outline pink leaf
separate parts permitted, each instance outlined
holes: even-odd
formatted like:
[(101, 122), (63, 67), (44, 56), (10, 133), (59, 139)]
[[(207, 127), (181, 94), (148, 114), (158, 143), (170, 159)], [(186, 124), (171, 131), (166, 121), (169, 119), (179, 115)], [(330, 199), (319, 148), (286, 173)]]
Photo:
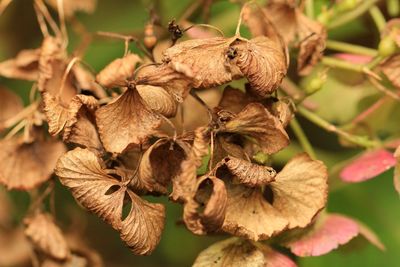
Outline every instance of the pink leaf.
[(359, 182), (367, 180), (375, 177), (384, 172), (392, 167), (396, 165), (396, 160), (393, 154), (383, 149), (377, 149), (379, 150), (369, 151), (362, 154), (345, 167), (343, 169), (340, 174), (341, 179), (346, 182)]
[(399, 145), (396, 150), (394, 154), (394, 155), (396, 159), (397, 163), (395, 167), (394, 176), (394, 186), (396, 191), (400, 194), (400, 145)]
[(369, 63), (372, 59), (372, 57), (370, 56), (353, 54), (343, 53), (338, 53), (334, 55), (335, 57), (352, 63), (359, 64), (364, 64)]
[(324, 218), (322, 224), (310, 233), (295, 241), (288, 244), (289, 247), (294, 254), (298, 256), (319, 256), (327, 253), (335, 249), (340, 245), (346, 244), (353, 238), (359, 234), (359, 228), (356, 222), (346, 217), (340, 215), (332, 214)]
[(297, 267), (297, 264), (294, 262), (287, 256), (276, 251), (271, 249), (270, 251), (266, 253), (267, 255), (267, 263), (265, 267)]

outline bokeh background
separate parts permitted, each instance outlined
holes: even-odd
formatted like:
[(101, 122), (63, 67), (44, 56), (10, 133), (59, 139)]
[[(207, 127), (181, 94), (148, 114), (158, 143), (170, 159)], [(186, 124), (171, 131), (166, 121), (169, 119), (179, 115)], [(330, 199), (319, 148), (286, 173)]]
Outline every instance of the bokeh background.
[[(393, 187), (393, 169), (376, 178), (362, 183), (345, 185), (337, 183), (330, 191), (327, 211), (345, 214), (362, 221), (377, 233), (388, 250), (383, 252), (361, 240), (355, 240), (325, 256), (298, 259), (299, 265), (306, 267), (321, 266), (325, 267), (336, 266), (367, 267), (384, 266), (393, 267), (400, 266), (400, 199)], [(84, 226), (84, 238), (103, 255), (107, 267), (154, 267), (158, 266), (171, 267), (190, 266), (198, 253), (224, 236), (206, 237), (192, 235), (179, 221), (183, 212), (179, 205), (168, 203), (166, 196), (161, 201), (167, 205), (167, 222), (160, 244), (151, 256), (143, 257), (134, 256), (119, 239), (118, 233), (97, 218), (78, 207), (68, 191), (57, 183), (56, 200), (58, 220), (64, 228), (77, 227), (72, 221), (79, 221), (80, 227)], [(170, 0), (150, 1), (128, 0), (98, 0), (98, 6), (94, 14), (80, 14), (76, 17), (90, 32), (103, 31), (131, 34), (140, 34), (149, 18), (149, 8), (155, 5), (159, 8), (162, 25), (166, 26), (168, 21), (181, 16), (193, 0)], [(38, 47), (41, 41), (41, 35), (30, 0), (15, 0), (0, 18), (0, 61), (14, 56), (21, 49)], [(315, 100), (326, 103), (321, 115), (332, 122), (340, 124), (345, 123), (359, 110), (370, 103), (365, 97), (374, 98), (374, 93), (365, 93), (368, 89), (356, 90), (353, 84), (347, 82), (361, 78), (352, 73), (337, 71), (334, 80), (327, 84), (321, 93), (316, 93)], [(316, 147), (318, 156), (331, 166), (358, 153), (357, 149), (342, 148), (334, 135), (326, 133), (304, 120), (300, 120), (311, 141)], [(331, 39), (340, 40), (375, 48), (379, 40), (379, 34), (368, 15), (328, 33)], [(95, 38), (88, 47), (84, 60), (97, 71), (114, 59), (123, 55), (123, 42), (101, 38)], [(219, 27), (228, 35), (233, 33), (239, 13), (239, 6), (227, 0), (218, 0), (212, 5), (210, 24)], [(16, 223), (20, 222), (28, 208), (29, 198), (25, 192), (11, 192), (10, 195), (14, 203)], [(379, 126), (382, 135), (391, 133), (399, 130), (398, 109), (390, 109), (385, 116), (383, 125)], [(26, 102), (31, 84), (27, 82), (15, 81), (0, 77), (0, 83), (20, 94)], [(275, 157), (277, 162), (283, 163), (299, 149), (294, 139), (292, 146)], [(78, 46), (81, 38), (71, 30), (70, 35), (70, 51)], [(315, 0), (317, 8), (334, 1)], [(137, 51), (133, 43), (130, 47), (132, 51)], [(330, 179), (335, 180), (335, 173)], [(347, 81), (343, 82), (345, 76)]]

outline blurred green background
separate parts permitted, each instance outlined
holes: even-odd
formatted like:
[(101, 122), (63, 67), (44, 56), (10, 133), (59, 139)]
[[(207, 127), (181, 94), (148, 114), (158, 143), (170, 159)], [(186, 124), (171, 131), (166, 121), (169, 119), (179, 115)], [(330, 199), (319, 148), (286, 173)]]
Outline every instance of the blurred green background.
[[(319, 266), (329, 267), (334, 266), (366, 267), (383, 266), (393, 267), (400, 266), (400, 205), (399, 198), (392, 185), (393, 169), (380, 176), (367, 182), (342, 186), (330, 193), (328, 207), (328, 211), (346, 214), (363, 222), (377, 233), (388, 249), (383, 253), (371, 245), (352, 242), (354, 246), (345, 246), (325, 256), (299, 259), (299, 265), (308, 267)], [(135, 266), (146, 267), (158, 266), (171, 267), (190, 266), (198, 253), (217, 240), (224, 239), (222, 236), (210, 237), (194, 236), (178, 221), (182, 214), (181, 208), (177, 205), (168, 203), (165, 196), (161, 201), (167, 205), (167, 224), (160, 243), (153, 255), (145, 257), (134, 256), (119, 239), (118, 233), (94, 216), (78, 208), (68, 191), (58, 184), (56, 198), (58, 219), (65, 228), (69, 227), (71, 206), (76, 211), (72, 216), (87, 221), (85, 237), (102, 255), (108, 267), (131, 267)], [(89, 32), (104, 31), (123, 33), (141, 33), (149, 17), (149, 8), (154, 5), (159, 6), (161, 19), (164, 26), (174, 18), (179, 18), (192, 1), (185, 0), (136, 1), (134, 0), (99, 0), (95, 14), (78, 14), (78, 20), (85, 26)], [(37, 47), (41, 41), (41, 36), (30, 0), (15, 0), (0, 18), (0, 61), (13, 57), (20, 49)], [(339, 160), (355, 154), (358, 150), (341, 149), (334, 136), (323, 132), (306, 122), (301, 121), (313, 144), (320, 148), (318, 154), (329, 166), (333, 166)], [(330, 38), (375, 47), (379, 39), (379, 35), (370, 19), (362, 18), (330, 32)], [(84, 60), (92, 66), (95, 70), (99, 70), (112, 60), (123, 55), (123, 42), (96, 37), (88, 48)], [(222, 29), (227, 36), (234, 31), (239, 13), (239, 6), (225, 0), (216, 1), (212, 8), (210, 23)], [(29, 82), (16, 81), (0, 78), (0, 83), (17, 92), (26, 100), (31, 86)], [(18, 210), (15, 221), (21, 220), (28, 205), (28, 195), (22, 192), (12, 192), (12, 197)], [(295, 141), (293, 145), (277, 158), (282, 161), (298, 150)], [(80, 37), (71, 31), (70, 50), (79, 45)], [(342, 114), (352, 116), (339, 104), (336, 110), (342, 110)], [(333, 1), (315, 1), (318, 7)], [(399, 121), (388, 121), (393, 124), (399, 124)], [(137, 51), (133, 43), (130, 49)], [(335, 88), (324, 88), (324, 90), (335, 90)], [(335, 120), (335, 116), (331, 116), (330, 121)], [(335, 111), (327, 109), (325, 113)], [(336, 117), (342, 115), (335, 113)]]

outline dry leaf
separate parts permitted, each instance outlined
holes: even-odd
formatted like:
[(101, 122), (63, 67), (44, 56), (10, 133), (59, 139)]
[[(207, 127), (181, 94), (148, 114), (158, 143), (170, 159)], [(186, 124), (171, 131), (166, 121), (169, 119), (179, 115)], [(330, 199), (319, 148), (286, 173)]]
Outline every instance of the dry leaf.
[(400, 90), (400, 54), (396, 54), (383, 61), (380, 65), (381, 70), (384, 74), (395, 87)]
[[(112, 227), (120, 232), (121, 239), (125, 241), (131, 250), (136, 254), (142, 255), (149, 254), (154, 250), (160, 239), (164, 224), (165, 210), (163, 205), (150, 203), (142, 199), (126, 187), (130, 180), (123, 173), (113, 170), (109, 170), (105, 169), (104, 164), (94, 153), (86, 149), (76, 148), (60, 158), (57, 164), (56, 173), (59, 177), (62, 184), (66, 186), (71, 190), (73, 195), (80, 204), (97, 215), (112, 226)], [(131, 206), (128, 216), (122, 219), (122, 213), (125, 197), (129, 197)], [(108, 174), (110, 173), (120, 177), (120, 180)]]
[(38, 65), (40, 53), (40, 49), (28, 49), (26, 50), (22, 50), (17, 54), (15, 58), (6, 60), (7, 61), (0, 62), (0, 76), (2, 76), (13, 79), (27, 80), (32, 81), (36, 81), (38, 77)]
[(144, 152), (140, 165), (138, 176), (133, 179), (131, 183), (136, 184), (132, 187), (142, 190), (144, 189), (149, 192), (159, 192), (164, 194), (167, 193), (167, 188), (172, 179), (173, 179), (180, 173), (180, 165), (186, 155), (186, 145), (182, 142), (175, 143), (169, 140), (164, 139), (160, 139)]
[[(77, 11), (81, 11), (87, 13), (93, 13), (95, 9), (97, 4), (97, 0), (63, 0), (63, 9), (66, 17), (72, 17)], [(58, 10), (58, 0), (47, 0), (45, 1), (55, 9)]]
[(82, 67), (82, 64), (75, 64), (72, 69), (73, 74), (76, 80), (76, 85), (78, 88), (80, 92), (85, 91), (90, 91), (88, 92), (92, 94), (99, 99), (108, 97), (105, 91), (99, 84), (95, 82), (95, 78), (93, 74), (88, 70), (86, 68)]
[(259, 243), (256, 244), (246, 240), (241, 240), (237, 238), (232, 238), (215, 243), (200, 253), (194, 262), (193, 267), (226, 267), (230, 266), (251, 267), (296, 267), (296, 264), (288, 257), (278, 252), (263, 244)]
[(375, 177), (386, 171), (396, 165), (396, 160), (392, 153), (389, 152), (384, 149), (378, 149), (371, 151), (367, 151), (363, 153), (352, 161), (342, 169), (340, 173), (340, 177), (343, 181), (348, 182), (361, 182)]
[(273, 205), (289, 222), (289, 228), (304, 227), (308, 225), (314, 217), (325, 205), (327, 200), (328, 186), (327, 182), (328, 176), (326, 167), (321, 161), (313, 160), (306, 154), (304, 153), (298, 155), (291, 159), (277, 175), (271, 186), (274, 198)]
[(290, 241), (284, 244), (296, 255), (301, 257), (318, 256), (326, 254), (342, 245), (346, 244), (356, 236), (361, 235), (365, 237), (369, 240), (376, 240), (371, 242), (381, 248), (383, 246), (377, 238), (374, 233), (369, 230), (364, 230), (364, 226), (351, 218), (338, 214), (329, 214), (325, 215), (319, 216), (315, 224), (310, 227), (306, 232)]
[(237, 133), (250, 136), (260, 147), (263, 152), (269, 154), (275, 153), (289, 145), (289, 138), (282, 125), (277, 118), (272, 115), (262, 104), (256, 103), (251, 103), (245, 107), (242, 111), (224, 125), (222, 125), (220, 131), (223, 132)]
[[(202, 235), (219, 230), (224, 223), (227, 199), (227, 193), (225, 187), (224, 182), (216, 177), (212, 176), (203, 176), (197, 180), (197, 185), (194, 194), (184, 206), (184, 222), (189, 230), (196, 234)], [(202, 211), (199, 211), (200, 207), (202, 207)]]
[(147, 105), (149, 107), (154, 111), (163, 115), (168, 118), (176, 116), (178, 104), (169, 93), (161, 87), (148, 85), (138, 85), (136, 89), (140, 95)]
[(96, 120), (101, 140), (106, 150), (113, 153), (120, 153), (125, 150), (128, 146), (133, 144), (138, 145), (146, 141), (149, 136), (154, 133), (155, 129), (161, 125), (161, 118), (149, 109), (135, 88), (130, 88), (120, 96), (114, 100), (96, 111)]
[(247, 105), (253, 102), (256, 102), (256, 99), (238, 89), (233, 88), (229, 86), (228, 86), (224, 88), (223, 94), (218, 105), (220, 107), (223, 109), (233, 113), (236, 114), (243, 110)]
[(203, 157), (207, 155), (209, 151), (209, 134), (208, 129), (204, 127), (200, 127), (195, 130), (193, 144), (189, 153), (185, 160), (180, 164), (181, 171), (179, 175), (173, 180), (173, 190), (170, 197), (173, 201), (188, 202), (193, 195), (195, 194), (196, 188), (197, 169), (201, 166)]
[(122, 58), (118, 58), (113, 61), (109, 64), (101, 71), (100, 71), (96, 77), (96, 81), (103, 86), (107, 88), (122, 87), (126, 86), (128, 80), (132, 78), (137, 64), (143, 61), (141, 59), (138, 55), (130, 53)]
[(224, 161), (229, 170), (237, 179), (239, 183), (251, 187), (262, 186), (270, 183), (275, 180), (276, 172), (272, 167), (265, 166), (254, 164), (248, 161), (230, 156), (224, 159)]
[(251, 91), (254, 95), (265, 98), (275, 91), (280, 84), (287, 71), (287, 63), (285, 49), (270, 39), (264, 36), (259, 36), (248, 41), (243, 39), (237, 39), (231, 43), (230, 48), (237, 53), (236, 57), (233, 60), (237, 65), (248, 80), (251, 86)]
[(55, 140), (38, 140), (31, 143), (24, 143), (21, 137), (16, 137), (9, 139), (0, 141), (0, 160), (1, 164), (0, 169), (0, 183), (4, 184), (9, 189), (29, 190), (48, 180), (51, 176), (57, 160), (65, 151), (65, 147), (62, 142)]
[(23, 104), (21, 98), (13, 92), (1, 86), (0, 87), (0, 107), (1, 105), (0, 114), (0, 133), (6, 127), (5, 122), (20, 112), (23, 108)]
[(56, 259), (61, 260), (65, 260), (69, 256), (70, 252), (65, 239), (62, 232), (58, 226), (54, 223), (54, 219), (50, 214), (44, 213), (37, 213), (31, 217), (26, 218), (24, 222), (26, 225), (25, 231), (25, 235), (30, 239), (34, 246), (38, 248), (42, 252)]

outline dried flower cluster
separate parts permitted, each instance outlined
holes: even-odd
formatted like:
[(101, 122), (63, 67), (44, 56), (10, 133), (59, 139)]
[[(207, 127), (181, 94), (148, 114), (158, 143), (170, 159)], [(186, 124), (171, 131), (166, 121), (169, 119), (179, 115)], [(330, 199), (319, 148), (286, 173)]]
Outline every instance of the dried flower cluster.
[[(296, 55), (296, 75), (309, 75), (321, 61), (327, 38), (327, 27), (303, 14), (304, 5), (293, 0), (271, 0), (264, 6), (248, 3), (242, 6), (236, 34), (230, 37), (216, 36), (209, 31), (201, 33), (207, 37), (186, 39), (186, 31), (173, 22), (168, 26), (173, 39), (160, 56), (155, 54), (161, 45), (151, 23), (146, 27), (144, 35), (145, 51), (142, 56), (129, 51), (127, 45), (124, 56), (111, 62), (98, 73), (93, 73), (81, 59), (67, 53), (68, 38), (63, 23), (59, 26), (51, 18), (43, 1), (35, 0), (34, 5), (44, 38), (39, 48), (23, 50), (13, 58), (0, 62), (0, 75), (8, 78), (32, 81), (30, 104), (24, 107), (19, 96), (4, 87), (0, 87), (0, 130), (2, 135), (0, 157), (0, 183), (7, 188), (34, 192), (30, 210), (23, 222), (24, 229), (11, 227), (8, 216), (0, 213), (1, 235), (19, 246), (22, 254), (13, 259), (0, 259), (0, 265), (27, 261), (32, 250), (39, 266), (103, 266), (99, 255), (71, 233), (62, 231), (45, 207), (44, 202), (54, 191), (53, 172), (82, 207), (96, 215), (117, 231), (121, 238), (134, 254), (145, 255), (152, 253), (161, 239), (167, 213), (163, 204), (150, 202), (146, 196), (166, 196), (183, 206), (183, 220), (188, 230), (198, 235), (223, 234), (233, 236), (202, 251), (193, 266), (296, 266), (293, 256), (316, 256), (325, 254), (360, 234), (378, 247), (383, 248), (378, 238), (362, 224), (342, 215), (325, 212), (328, 192), (328, 170), (324, 163), (305, 153), (294, 155), (281, 170), (273, 161), (275, 155), (291, 143), (286, 128), (293, 123), (297, 105), (308, 115), (307, 102), (290, 92), (287, 80), (283, 81), (288, 72), (290, 56)], [(400, 192), (400, 151), (393, 154), (381, 147), (362, 155), (342, 170), (340, 175), (344, 181), (355, 182), (371, 178), (396, 165), (395, 186)], [(61, 19), (68, 21), (77, 11), (92, 12), (96, 1), (50, 1), (46, 4), (58, 10)], [(377, 67), (395, 87), (399, 89), (400, 53), (394, 53)], [(392, 20), (382, 32), (382, 39), (389, 37), (400, 47), (400, 28), (398, 20)], [(210, 107), (197, 92), (217, 90), (223, 88), (215, 106)], [(252, 38), (240, 36), (241, 23), (249, 29)], [(351, 141), (352, 135), (338, 130), (332, 124), (328, 130), (337, 132)], [(235, 80), (245, 80), (244, 88), (233, 88), (230, 83)], [(186, 104), (192, 97), (203, 105), (198, 109)], [(287, 247), (291, 252), (291, 257), (275, 250), (277, 246)], [(133, 40), (130, 36), (116, 35), (127, 43)], [(184, 122), (187, 112), (197, 118)], [(378, 74), (366, 73), (375, 82)]]

